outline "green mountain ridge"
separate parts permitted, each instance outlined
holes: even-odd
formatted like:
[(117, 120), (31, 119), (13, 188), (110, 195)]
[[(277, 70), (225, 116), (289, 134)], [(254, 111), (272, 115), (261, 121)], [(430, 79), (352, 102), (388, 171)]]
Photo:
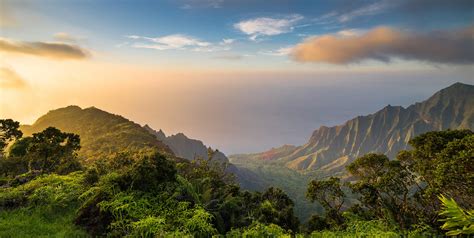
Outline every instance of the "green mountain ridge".
[(85, 108), (83, 109), (77, 106), (68, 106), (68, 107), (52, 110), (39, 118), (36, 122), (31, 125), (21, 125), (21, 129), (26, 136), (43, 130), (48, 127), (52, 126), (66, 132), (74, 133), (80, 135), (82, 148), (78, 152), (79, 156), (86, 158), (89, 160), (109, 156), (115, 153), (123, 151), (135, 152), (155, 148), (163, 152), (173, 154), (172, 150), (166, 145), (158, 140), (146, 130), (139, 125), (121, 116), (109, 113), (94, 107)]

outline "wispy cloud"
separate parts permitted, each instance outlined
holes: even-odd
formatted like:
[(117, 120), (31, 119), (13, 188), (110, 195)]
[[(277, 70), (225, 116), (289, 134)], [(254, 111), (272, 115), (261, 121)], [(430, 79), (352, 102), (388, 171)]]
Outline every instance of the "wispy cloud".
[(283, 47), (276, 50), (268, 51), (263, 51), (259, 52), (260, 54), (274, 56), (285, 56), (289, 55), (292, 51), (294, 46), (286, 46), (288, 47)]
[(224, 39), (218, 44), (223, 45), (230, 45), (234, 43), (235, 41), (235, 39), (230, 39), (230, 38), (228, 39)]
[(0, 88), (9, 89), (20, 89), (26, 87), (26, 82), (19, 74), (9, 67), (0, 67)]
[(72, 43), (76, 43), (80, 41), (85, 40), (85, 38), (84, 37), (80, 37), (74, 36), (69, 33), (65, 32), (58, 32), (54, 34), (53, 37), (56, 41)]
[(344, 64), (355, 63), (367, 60), (376, 60), (385, 62), (389, 62), (392, 58), (399, 58), (409, 60), (417, 60), (435, 63), (456, 64), (470, 64), (474, 63), (474, 48), (472, 45), (474, 38), (474, 25), (468, 28), (446, 31), (438, 31), (425, 33), (413, 32), (407, 32), (385, 27), (376, 28), (361, 35), (356, 35), (342, 36), (337, 34), (333, 35), (326, 35), (308, 38), (303, 42), (295, 46), (291, 52), (291, 56), (294, 60), (302, 62), (322, 62), (334, 64)]
[(181, 2), (181, 9), (185, 9), (202, 8), (221, 8), (223, 3), (224, 3), (224, 0), (184, 0), (182, 1)]
[(294, 14), (282, 18), (278, 18), (262, 17), (251, 19), (245, 20), (234, 24), (234, 27), (242, 32), (247, 35), (249, 35), (249, 39), (255, 41), (261, 36), (272, 36), (287, 33), (292, 31), (297, 23), (303, 19), (303, 16), (298, 14)]
[(4, 38), (0, 38), (0, 51), (9, 53), (20, 54), (24, 54), (43, 57), (47, 57), (55, 59), (83, 59), (89, 57), (90, 55), (88, 51), (76, 45), (64, 43), (50, 42), (32, 42), (18, 41)]
[(337, 16), (337, 20), (341, 23), (344, 23), (352, 20), (359, 17), (365, 16), (376, 15), (381, 13), (388, 9), (393, 4), (389, 1), (385, 0), (377, 2), (376, 2), (350, 11)]
[(346, 10), (343, 11), (339, 10), (332, 11), (314, 19), (315, 24), (331, 25), (336, 24), (343, 24), (351, 21), (357, 18), (362, 17), (370, 16), (380, 14), (384, 12), (390, 8), (396, 5), (393, 1), (384, 0), (380, 0), (380, 1), (359, 7)]
[(136, 42), (130, 45), (135, 48), (145, 48), (159, 50), (190, 50), (198, 52), (209, 52), (230, 50), (229, 44), (230, 45), (235, 41), (232, 39), (224, 39), (218, 43), (213, 43), (205, 41), (189, 36), (181, 34), (175, 34), (155, 38), (133, 35), (126, 36), (128, 38), (137, 41), (139, 40), (143, 42)]

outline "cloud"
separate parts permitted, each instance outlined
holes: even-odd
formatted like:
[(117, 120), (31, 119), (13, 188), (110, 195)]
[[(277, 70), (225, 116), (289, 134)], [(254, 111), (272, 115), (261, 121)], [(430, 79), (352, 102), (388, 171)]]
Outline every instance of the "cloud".
[[(313, 19), (313, 22), (317, 24), (330, 25), (339, 25), (349, 23), (359, 18), (377, 15), (384, 13), (392, 16), (395, 15), (404, 19), (404, 21), (416, 21), (417, 24), (424, 24), (424, 22), (431, 24), (431, 21), (427, 20), (432, 18), (437, 19), (447, 14), (450, 15), (456, 15), (462, 18), (465, 18), (467, 13), (472, 19), (472, 10), (473, 4), (472, 0), (453, 0), (449, 1), (445, 0), (377, 0), (367, 4), (367, 0), (343, 0), (338, 2), (337, 8), (317, 18)], [(421, 17), (426, 20), (420, 22)]]
[[(357, 18), (362, 17), (370, 16), (380, 14), (385, 12), (386, 10), (395, 5), (394, 1), (381, 0), (370, 4), (366, 4), (361, 6), (345, 8), (346, 9), (340, 9), (332, 11), (314, 19), (313, 21), (317, 24), (327, 25), (342, 24), (347, 23)], [(351, 1), (346, 4), (342, 5), (350, 5), (348, 6), (358, 5), (358, 1)]]
[(161, 37), (153, 38), (141, 36), (133, 35), (126, 36), (130, 39), (135, 40), (140, 40), (145, 42), (134, 42), (131, 46), (135, 48), (145, 48), (159, 50), (189, 50), (197, 52), (207, 52), (224, 51), (232, 49), (229, 46), (235, 41), (232, 39), (224, 39), (218, 43), (214, 43), (203, 41), (193, 37), (180, 34), (174, 34)]
[(11, 89), (18, 89), (26, 87), (26, 81), (12, 69), (8, 67), (0, 67), (0, 88)]
[(308, 38), (303, 42), (295, 46), (290, 54), (293, 59), (300, 62), (322, 62), (334, 64), (342, 64), (357, 63), (366, 60), (376, 60), (385, 62), (389, 62), (392, 58), (399, 58), (409, 60), (417, 60), (435, 63), (458, 64), (470, 64), (474, 63), (474, 26), (466, 27), (467, 28), (448, 31), (437, 31), (425, 33), (409, 32), (401, 31), (386, 27), (379, 27), (371, 30), (364, 34), (343, 37), (336, 35), (326, 35)]
[(35, 56), (46, 57), (57, 59), (83, 59), (89, 57), (89, 53), (84, 49), (76, 45), (68, 44), (64, 43), (46, 42), (29, 42), (17, 41), (4, 38), (0, 38), (0, 52), (3, 52), (19, 54), (26, 54)]
[(303, 16), (296, 14), (295, 14), (282, 18), (277, 18), (261, 17), (242, 21), (235, 24), (234, 23), (234, 27), (247, 35), (249, 35), (249, 39), (254, 40), (261, 36), (272, 36), (290, 32), (294, 29), (296, 23), (303, 19)]
[(344, 23), (350, 21), (355, 18), (365, 16), (376, 15), (382, 13), (392, 5), (390, 2), (385, 0), (386, 1), (381, 1), (370, 4), (350, 11), (339, 15), (337, 17), (337, 21), (341, 23)]
[(276, 56), (284, 56), (289, 55), (292, 51), (294, 46), (289, 46), (287, 47), (283, 47), (273, 51), (261, 51), (260, 53), (265, 55)]
[(222, 42), (218, 43), (221, 45), (230, 45), (234, 43), (235, 41), (235, 39), (223, 39)]
[(55, 33), (53, 36), (54, 39), (61, 42), (67, 42), (74, 43), (78, 42), (79, 39), (75, 37), (68, 33), (64, 32), (57, 32), (59, 33)]
[(181, 9), (185, 9), (202, 8), (221, 8), (223, 3), (224, 3), (224, 0), (183, 0), (182, 3)]
[(139, 48), (147, 48), (159, 50), (178, 49), (183, 49), (189, 47), (206, 47), (211, 45), (211, 43), (199, 40), (195, 38), (184, 35), (179, 34), (169, 35), (161, 37), (153, 38), (137, 36), (133, 35), (127, 37), (135, 40), (140, 39), (144, 39), (150, 43), (137, 43), (132, 46)]
[(361, 35), (366, 32), (366, 31), (359, 29), (345, 29), (337, 32), (337, 35), (343, 37), (349, 37)]

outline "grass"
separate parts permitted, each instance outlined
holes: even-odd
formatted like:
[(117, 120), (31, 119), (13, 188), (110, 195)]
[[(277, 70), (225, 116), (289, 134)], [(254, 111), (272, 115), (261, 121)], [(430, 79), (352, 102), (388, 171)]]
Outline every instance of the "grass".
[(73, 220), (75, 216), (75, 209), (64, 209), (61, 211), (53, 210), (43, 207), (29, 208), (24, 207), (16, 209), (0, 211), (0, 238), (15, 237), (88, 237), (87, 233), (74, 225)]

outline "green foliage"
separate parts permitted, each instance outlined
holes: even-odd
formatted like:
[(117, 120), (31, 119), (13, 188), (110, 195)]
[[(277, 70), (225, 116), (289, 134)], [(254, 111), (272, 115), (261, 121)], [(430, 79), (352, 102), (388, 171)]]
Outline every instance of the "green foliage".
[(442, 208), (438, 215), (445, 217), (445, 218), (439, 220), (444, 222), (441, 228), (449, 231), (445, 234), (449, 236), (466, 235), (474, 235), (474, 210), (468, 211), (463, 210), (452, 198), (448, 198), (440, 194), (439, 198), (442, 203)]
[(391, 161), (384, 155), (371, 153), (363, 156), (357, 159), (347, 167), (349, 172), (359, 180), (349, 185), (353, 191), (361, 195), (360, 201), (363, 208), (368, 210), (372, 216), (390, 222), (397, 222), (400, 228), (405, 229), (413, 224), (416, 215), (412, 205), (414, 202), (410, 193), (417, 184), (413, 177), (399, 161)]
[(469, 130), (446, 130), (448, 131), (430, 132), (426, 133), (415, 138), (409, 143), (413, 146), (413, 150), (400, 153), (397, 158), (412, 174), (420, 184), (414, 197), (416, 198), (421, 208), (417, 210), (419, 217), (425, 221), (433, 227), (438, 226), (438, 213), (441, 204), (437, 198), (438, 194), (444, 194), (449, 197), (454, 197), (460, 205), (469, 209), (474, 209), (474, 174), (471, 172), (474, 171), (474, 133)]
[[(245, 161), (233, 160), (232, 163), (236, 165), (242, 171), (248, 170), (252, 173), (247, 177), (239, 177), (239, 182), (243, 189), (247, 189), (253, 191), (263, 191), (269, 187), (274, 186), (282, 189), (295, 203), (294, 210), (295, 213), (301, 221), (307, 221), (311, 216), (315, 212), (322, 214), (324, 211), (322, 207), (319, 203), (313, 203), (306, 199), (305, 195), (307, 187), (302, 184), (307, 184), (314, 179), (319, 178), (320, 174), (319, 173), (311, 174), (303, 174), (287, 168), (283, 166), (276, 166), (265, 162), (257, 163), (256, 161), (252, 161), (252, 163)], [(258, 176), (256, 178), (251, 175)]]
[(293, 209), (294, 205), (293, 201), (280, 189), (271, 187), (262, 194), (260, 206), (257, 211), (258, 217), (258, 221), (267, 224), (275, 224), (280, 226), (285, 229), (289, 229), (294, 231), (298, 230), (299, 222), (298, 218), (294, 216)]
[(52, 211), (49, 209), (41, 207), (34, 207), (28, 208), (20, 208), (13, 210), (4, 210), (0, 209), (0, 237), (22, 238), (29, 237), (78, 237), (76, 238), (85, 237), (90, 237), (85, 231), (73, 224), (73, 220), (75, 216), (75, 209), (61, 209)]
[(235, 229), (227, 233), (226, 237), (237, 237), (260, 238), (276, 238), (278, 237), (287, 238), (291, 237), (291, 233), (285, 230), (279, 226), (274, 224), (264, 224), (257, 222), (253, 223), (248, 227), (243, 229)]
[(309, 183), (306, 195), (308, 199), (312, 202), (318, 201), (325, 209), (325, 219), (321, 219), (321, 217), (317, 216), (312, 217), (309, 222), (309, 226), (313, 228), (310, 229), (319, 229), (323, 228), (328, 225), (335, 227), (339, 226), (343, 224), (344, 220), (340, 212), (341, 208), (344, 203), (344, 199), (345, 195), (341, 187), (340, 178), (332, 177), (327, 180), (314, 180)]
[[(60, 236), (73, 237), (100, 236), (123, 237), (208, 237), (215, 236), (238, 237), (305, 237), (299, 232), (299, 221), (294, 214), (295, 204), (282, 189), (270, 187), (262, 193), (242, 191), (228, 171), (228, 164), (212, 161), (212, 149), (208, 159), (198, 158), (191, 162), (180, 160), (160, 152), (155, 146), (145, 146), (138, 150), (119, 149), (113, 152), (104, 152), (108, 156), (80, 164), (76, 154), (81, 146), (79, 138), (76, 134), (62, 132), (55, 128), (48, 128), (43, 131), (16, 141), (12, 145), (7, 156), (0, 159), (3, 177), (0, 189), (0, 237)], [(303, 197), (304, 191), (293, 188), (309, 182), (306, 194), (309, 201), (321, 204), (325, 211), (324, 216), (313, 215), (304, 230), (312, 237), (414, 237), (437, 236), (436, 230), (437, 224), (430, 220), (428, 209), (439, 209), (438, 201), (430, 200), (435, 191), (444, 190), (469, 208), (472, 204), (472, 166), (474, 138), (471, 131), (449, 131), (424, 135), (413, 141), (414, 150), (400, 153), (397, 160), (389, 160), (385, 155), (369, 154), (355, 160), (348, 168), (354, 181), (343, 186), (339, 178), (308, 181), (308, 177), (290, 174), (285, 188)], [(443, 209), (440, 213), (445, 223), (441, 228), (448, 229), (448, 235), (473, 233), (473, 211), (463, 211), (454, 201), (442, 197)], [(348, 185), (359, 199), (348, 209), (342, 205), (351, 201)], [(82, 167), (87, 167), (82, 171), (69, 173)], [(270, 173), (287, 173), (274, 170)]]
[(0, 207), (7, 209), (23, 205), (38, 206), (42, 206), (56, 208), (63, 208), (74, 202), (78, 202), (78, 197), (84, 191), (84, 187), (82, 186), (83, 180), (83, 172), (77, 172), (69, 175), (59, 175), (53, 174), (40, 176), (33, 180), (25, 184), (14, 187), (10, 187), (0, 188)]
[(88, 237), (87, 233), (72, 224), (76, 214), (76, 210), (80, 203), (79, 196), (86, 189), (83, 185), (83, 174), (79, 172), (66, 175), (57, 175), (53, 174), (40, 176), (33, 180), (25, 184), (14, 187), (0, 188), (0, 237)]
[(56, 171), (60, 173), (66, 173), (80, 169), (81, 166), (76, 158), (76, 151), (80, 149), (80, 139), (78, 135), (70, 133), (65, 133), (53, 127), (48, 127), (42, 132), (33, 134), (32, 139), (28, 147), (27, 154), (29, 161), (29, 166), (30, 170), (38, 170), (46, 173)]
[(15, 121), (11, 119), (0, 119), (0, 155), (4, 153), (3, 152), (4, 148), (8, 145), (8, 143), (14, 140), (16, 140), (22, 137), (23, 133), (19, 130), (19, 122)]

